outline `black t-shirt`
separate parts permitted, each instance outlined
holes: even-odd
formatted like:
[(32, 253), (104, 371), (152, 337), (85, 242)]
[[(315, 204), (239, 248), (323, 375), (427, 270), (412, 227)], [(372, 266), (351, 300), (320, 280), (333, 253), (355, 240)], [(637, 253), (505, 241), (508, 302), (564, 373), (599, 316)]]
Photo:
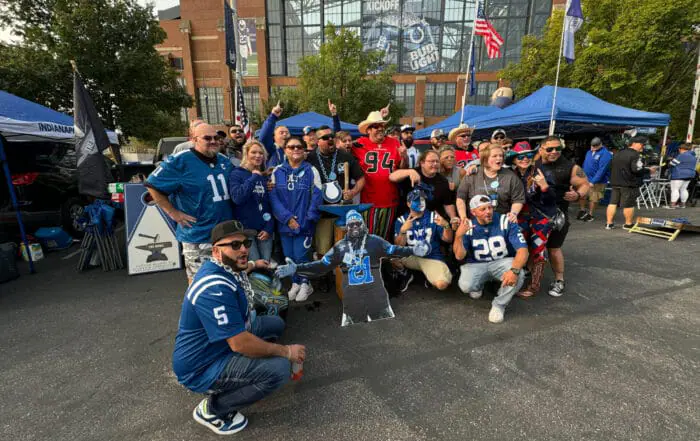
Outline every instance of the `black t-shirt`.
[(616, 153), (611, 160), (611, 175), (610, 182), (611, 186), (620, 187), (639, 187), (641, 178), (643, 171), (643, 163), (640, 156), (640, 153), (633, 149), (627, 148)]
[[(426, 205), (426, 210), (435, 211), (446, 220), (450, 219), (444, 207), (446, 205), (451, 205), (455, 204), (455, 193), (449, 189), (449, 181), (445, 177), (438, 173), (432, 177), (427, 177), (422, 173), (420, 165), (414, 169), (421, 177), (421, 183), (430, 189), (432, 194), (427, 196)], [(408, 211), (407, 202), (407, 196), (413, 189), (410, 178), (406, 178), (400, 183), (399, 187), (401, 191), (401, 202), (397, 211), (400, 215)]]
[(363, 172), (354, 156), (350, 153), (343, 150), (337, 150), (335, 157), (335, 165), (333, 169), (334, 155), (326, 156), (320, 153), (319, 149), (316, 149), (308, 155), (307, 160), (310, 164), (318, 170), (323, 184), (332, 181), (329, 177), (333, 171), (336, 176), (336, 180), (342, 189), (344, 189), (345, 175), (344, 166), (345, 162), (349, 162), (350, 174), (350, 184), (349, 188), (353, 188), (353, 180), (356, 181), (363, 176)]

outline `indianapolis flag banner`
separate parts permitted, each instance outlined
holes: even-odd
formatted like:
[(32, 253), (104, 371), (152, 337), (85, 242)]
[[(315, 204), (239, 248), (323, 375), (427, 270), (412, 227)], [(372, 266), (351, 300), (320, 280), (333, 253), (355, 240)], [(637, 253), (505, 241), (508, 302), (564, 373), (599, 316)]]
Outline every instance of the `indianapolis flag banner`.
[(239, 80), (237, 78), (237, 101), (236, 118), (235, 116), (236, 123), (240, 125), (243, 129), (246, 139), (249, 139), (252, 135), (250, 127), (249, 120), (244, 102), (244, 98), (243, 94), (242, 87)]
[(475, 52), (473, 47), (474, 43), (472, 41), (471, 58), (470, 62), (469, 83), (469, 96), (475, 96), (477, 87), (476, 88), (475, 73), (476, 75), (475, 68)]
[(497, 58), (501, 56), (500, 47), (504, 44), (504, 40), (487, 19), (483, 10), (483, 6), (479, 4), (475, 25), (475, 34), (484, 37), (484, 41), (487, 49), (487, 54), (489, 58)]
[(77, 157), (78, 179), (78, 189), (80, 194), (103, 198), (107, 196), (107, 184), (112, 181), (110, 172), (102, 152), (110, 146), (109, 139), (91, 98), (86, 89), (77, 70), (74, 74), (74, 132), (76, 140), (75, 152)]
[(574, 39), (575, 33), (579, 30), (583, 23), (583, 17), (581, 5), (581, 0), (568, 0), (566, 10), (566, 14), (564, 18), (563, 55), (567, 62), (568, 63), (573, 63), (575, 58), (575, 44)]
[(225, 62), (232, 70), (236, 70), (236, 41), (234, 25), (234, 13), (229, 4), (229, 0), (224, 0), (224, 23), (225, 35), (226, 57)]

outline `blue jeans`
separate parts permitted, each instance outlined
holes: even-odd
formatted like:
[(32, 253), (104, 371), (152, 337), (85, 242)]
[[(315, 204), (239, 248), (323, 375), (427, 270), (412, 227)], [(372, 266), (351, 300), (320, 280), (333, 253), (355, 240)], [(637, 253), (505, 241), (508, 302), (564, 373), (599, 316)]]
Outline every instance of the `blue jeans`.
[(273, 237), (271, 237), (267, 240), (260, 240), (256, 238), (253, 238), (251, 247), (249, 251), (249, 260), (253, 261), (261, 259), (267, 260), (269, 262), (271, 258), (273, 243)]
[[(291, 365), (289, 361), (282, 357), (258, 358), (249, 358), (239, 353), (235, 353), (211, 388), (208, 406), (211, 412), (223, 419), (228, 418), (237, 411), (258, 401), (282, 387), (290, 379)], [(279, 316), (258, 316), (253, 323), (251, 333), (265, 340), (276, 339), (280, 337), (286, 324)]]
[[(501, 281), (502, 275), (512, 267), (513, 258), (504, 258), (490, 262), (468, 263), (461, 266), (461, 272), (459, 280), (459, 288), (465, 293), (480, 291), (483, 289), (485, 282), (490, 280)], [(505, 307), (510, 301), (515, 293), (518, 292), (524, 281), (525, 276), (523, 271), (521, 271), (515, 285), (507, 287), (501, 286), (498, 291), (492, 303), (494, 306)]]

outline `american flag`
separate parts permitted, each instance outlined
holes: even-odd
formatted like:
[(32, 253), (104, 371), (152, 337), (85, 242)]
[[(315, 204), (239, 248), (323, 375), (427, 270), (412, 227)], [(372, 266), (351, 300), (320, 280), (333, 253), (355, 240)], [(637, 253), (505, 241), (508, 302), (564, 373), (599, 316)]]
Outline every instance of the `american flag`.
[(251, 131), (248, 117), (244, 101), (243, 91), (239, 81), (237, 82), (237, 103), (236, 118), (235, 116), (236, 123), (242, 127), (247, 140), (251, 137)]
[(495, 29), (492, 25), (486, 18), (482, 5), (479, 4), (475, 25), (475, 34), (484, 37), (484, 41), (487, 49), (487, 54), (489, 58), (497, 58), (501, 56), (500, 47), (503, 45), (504, 41), (500, 34)]

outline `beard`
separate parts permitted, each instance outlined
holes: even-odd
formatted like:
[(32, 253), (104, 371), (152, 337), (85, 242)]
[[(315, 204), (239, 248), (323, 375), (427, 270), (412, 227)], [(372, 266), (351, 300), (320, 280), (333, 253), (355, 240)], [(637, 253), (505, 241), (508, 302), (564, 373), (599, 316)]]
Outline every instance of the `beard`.
[(248, 267), (248, 261), (246, 257), (245, 262), (242, 266), (239, 265), (238, 260), (234, 259), (222, 254), (221, 259), (221, 261), (223, 264), (228, 266), (235, 270), (240, 271), (246, 270)]

